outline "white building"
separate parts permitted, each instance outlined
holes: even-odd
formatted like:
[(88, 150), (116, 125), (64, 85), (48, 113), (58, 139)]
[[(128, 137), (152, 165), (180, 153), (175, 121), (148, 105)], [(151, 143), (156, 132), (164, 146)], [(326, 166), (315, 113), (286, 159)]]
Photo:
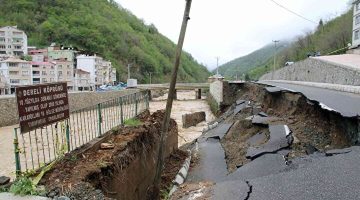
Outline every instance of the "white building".
[(353, 29), (352, 44), (352, 48), (357, 48), (360, 44), (360, 0), (355, 0), (353, 4), (354, 5), (353, 18)]
[(28, 51), (27, 42), (27, 36), (24, 31), (20, 30), (15, 26), (7, 26), (5, 27), (1, 27), (0, 30), (0, 54), (14, 55), (16, 56), (27, 55)]
[(14, 92), (16, 86), (27, 85), (32, 84), (32, 71), (30, 62), (11, 57), (10, 58), (0, 61), (0, 76), (2, 80), (1, 82), (2, 82), (0, 90), (1, 90), (1, 94), (10, 94)]
[(113, 84), (116, 80), (116, 72), (115, 68), (112, 68), (112, 64), (108, 61), (104, 61), (102, 57), (95, 55), (80, 55), (76, 57), (77, 59), (77, 69), (80, 69), (86, 71), (90, 73), (90, 82), (91, 88), (92, 90), (99, 87), (100, 86), (106, 84)]

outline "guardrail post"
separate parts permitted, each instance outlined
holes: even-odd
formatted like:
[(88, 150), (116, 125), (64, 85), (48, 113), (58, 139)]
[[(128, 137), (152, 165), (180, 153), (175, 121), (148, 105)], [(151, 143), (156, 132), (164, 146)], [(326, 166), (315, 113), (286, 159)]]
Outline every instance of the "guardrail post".
[(100, 136), (103, 134), (101, 133), (102, 127), (101, 128), (102, 121), (101, 108), (101, 104), (97, 104), (98, 116), (98, 136)]
[(138, 114), (138, 106), (137, 93), (135, 93), (135, 116), (139, 115)]
[(123, 99), (124, 98), (120, 97), (120, 112), (121, 124), (124, 124), (123, 107)]
[(71, 151), (70, 144), (70, 133), (69, 120), (66, 120), (66, 139), (68, 151), (69, 153)]
[(13, 141), (14, 147), (15, 158), (16, 170), (16, 176), (19, 176), (21, 173), (21, 169), (20, 158), (19, 154), (20, 150), (19, 151), (18, 144), (19, 144), (18, 141), (17, 128), (14, 128), (14, 143)]

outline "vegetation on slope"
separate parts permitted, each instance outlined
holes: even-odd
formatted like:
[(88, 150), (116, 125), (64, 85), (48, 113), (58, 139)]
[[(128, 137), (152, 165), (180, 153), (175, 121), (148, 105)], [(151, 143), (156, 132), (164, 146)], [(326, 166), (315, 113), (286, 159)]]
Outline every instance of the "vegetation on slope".
[[(16, 25), (27, 33), (29, 40), (29, 45), (40, 47), (45, 47), (54, 42), (68, 46), (72, 45), (84, 50), (100, 54), (106, 59), (111, 60), (119, 73), (122, 81), (126, 80), (126, 67), (128, 63), (132, 63), (132, 78), (137, 78), (141, 83), (149, 83), (149, 73), (152, 73), (152, 82), (167, 82), (170, 78), (175, 52), (175, 44), (164, 36), (160, 34), (154, 25), (147, 25), (127, 10), (123, 8), (113, 0), (0, 0), (0, 26)], [(209, 74), (206, 68), (195, 61), (193, 57), (189, 54), (184, 52), (181, 61), (181, 65), (178, 76), (179, 81), (197, 82), (205, 81)]]
[[(352, 40), (352, 32), (353, 12), (351, 8), (349, 11), (338, 17), (325, 23), (321, 20), (316, 30), (308, 32), (304, 35), (297, 38), (285, 48), (279, 49), (277, 55), (276, 69), (284, 67), (285, 63), (289, 61), (296, 62), (307, 58), (307, 54), (310, 52), (319, 52), (323, 55), (333, 54), (341, 54), (345, 53), (346, 49), (344, 49)], [(264, 74), (271, 71), (273, 68), (273, 58), (274, 46), (272, 49), (269, 45), (249, 55), (230, 62), (230, 65), (226, 64), (221, 67), (227, 76), (229, 70), (233, 68), (240, 70), (244, 73), (249, 75), (251, 79), (257, 80)], [(251, 60), (251, 66), (248, 66), (242, 62), (237, 62), (245, 60)], [(263, 56), (262, 54), (258, 54), (258, 52), (265, 52), (267, 56)], [(336, 51), (340, 49), (344, 50)]]
[[(238, 58), (223, 65), (219, 67), (219, 72), (224, 76), (231, 79), (236, 77), (236, 75), (240, 78), (244, 78), (243, 76), (255, 67), (265, 65), (268, 61), (269, 59), (273, 57), (275, 51), (275, 47), (274, 44), (268, 44), (262, 48), (251, 53), (245, 56)], [(286, 42), (281, 42), (278, 47), (277, 51), (283, 50), (288, 43)]]

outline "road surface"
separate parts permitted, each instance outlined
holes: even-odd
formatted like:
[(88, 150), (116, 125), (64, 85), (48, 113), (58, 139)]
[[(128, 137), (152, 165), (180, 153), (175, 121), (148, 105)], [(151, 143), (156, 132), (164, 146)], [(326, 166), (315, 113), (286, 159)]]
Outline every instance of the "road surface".
[(308, 99), (317, 101), (338, 112), (344, 116), (349, 117), (360, 116), (360, 95), (351, 93), (336, 91), (328, 89), (325, 89), (307, 86), (298, 85), (285, 83), (277, 83), (269, 81), (260, 81), (259, 83), (275, 86), (284, 89), (293, 90), (291, 91), (299, 92), (305, 95)]

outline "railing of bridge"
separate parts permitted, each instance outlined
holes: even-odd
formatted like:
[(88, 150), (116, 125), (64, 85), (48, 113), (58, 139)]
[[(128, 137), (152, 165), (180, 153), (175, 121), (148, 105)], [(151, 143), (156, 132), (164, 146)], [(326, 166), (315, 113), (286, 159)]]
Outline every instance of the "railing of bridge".
[(103, 102), (96, 105), (71, 112), (69, 119), (62, 121), (25, 133), (21, 134), (19, 128), (14, 128), (14, 141), (15, 155), (16, 173), (20, 174), (24, 172), (32, 172), (40, 169), (57, 159), (61, 158), (64, 154), (84, 145), (93, 139), (100, 136), (109, 131), (113, 128), (123, 124), (128, 119), (133, 118), (145, 110), (149, 109), (149, 97), (147, 91), (142, 91)]

